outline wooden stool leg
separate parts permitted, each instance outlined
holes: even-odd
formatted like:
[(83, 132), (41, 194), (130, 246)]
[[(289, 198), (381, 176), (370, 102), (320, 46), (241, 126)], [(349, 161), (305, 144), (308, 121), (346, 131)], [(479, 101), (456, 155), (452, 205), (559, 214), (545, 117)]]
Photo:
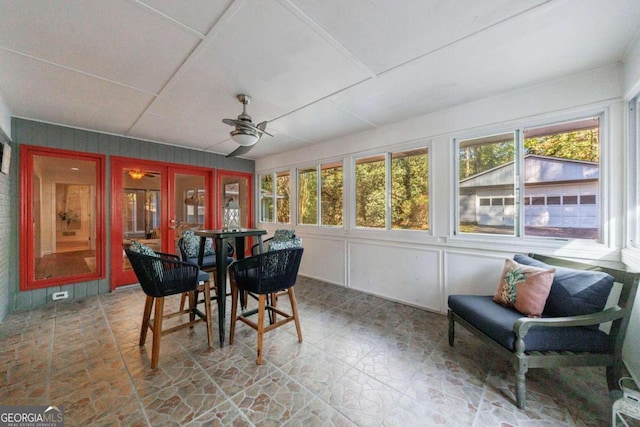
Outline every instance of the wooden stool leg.
[(239, 290), (232, 277), (231, 280), (231, 320), (229, 334), (229, 344), (232, 345), (234, 341), (235, 328), (235, 324), (237, 320), (237, 307), (239, 292)]
[(211, 306), (211, 292), (210, 287), (211, 283), (208, 281), (204, 283), (204, 295), (205, 317), (205, 321), (207, 329), (208, 347), (212, 349), (213, 341), (212, 335)]
[(145, 345), (147, 333), (148, 330), (150, 317), (153, 305), (154, 298), (150, 296), (146, 296), (145, 306), (144, 310), (142, 323), (139, 344), (141, 346)]
[(164, 297), (155, 298), (155, 311), (153, 325), (153, 334), (152, 353), (151, 368), (153, 369), (157, 368), (159, 357), (160, 345), (162, 330), (162, 323), (164, 304)]
[(258, 321), (257, 328), (257, 357), (256, 364), (261, 365), (262, 363), (262, 351), (264, 331), (264, 318), (266, 302), (267, 295), (261, 293), (258, 298)]
[(184, 307), (187, 294), (182, 292), (181, 297), (179, 309), (180, 311), (184, 310)]
[(293, 316), (299, 343), (303, 341), (302, 337), (300, 324), (297, 307), (297, 303), (293, 287), (288, 288), (288, 294), (290, 301)]

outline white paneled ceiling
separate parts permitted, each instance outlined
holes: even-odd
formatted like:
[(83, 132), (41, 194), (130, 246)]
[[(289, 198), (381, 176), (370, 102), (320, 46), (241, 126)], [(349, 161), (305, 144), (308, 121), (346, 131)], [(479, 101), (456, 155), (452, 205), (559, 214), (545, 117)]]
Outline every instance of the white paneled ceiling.
[(377, 127), (515, 88), (622, 61), (640, 30), (640, 0), (410, 0), (399, 2), (395, 0), (188, 0), (26, 0), (0, 2), (0, 94), (14, 116), (134, 137), (226, 154), (238, 147), (229, 137), (230, 127), (221, 122), (222, 118), (235, 118), (243, 108), (234, 96), (242, 92), (253, 96), (248, 111), (255, 123), (266, 120), (273, 137), (264, 137), (245, 157), (258, 158)]

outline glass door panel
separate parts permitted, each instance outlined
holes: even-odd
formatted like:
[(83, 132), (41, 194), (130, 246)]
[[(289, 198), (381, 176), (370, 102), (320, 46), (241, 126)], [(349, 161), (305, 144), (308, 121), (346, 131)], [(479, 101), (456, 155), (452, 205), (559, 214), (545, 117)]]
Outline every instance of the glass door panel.
[[(121, 171), (123, 187), (122, 196), (122, 208), (120, 212), (122, 224), (122, 234), (120, 239), (122, 247), (122, 251), (130, 245), (132, 240), (136, 240), (145, 244), (155, 251), (162, 251), (161, 192), (162, 172), (158, 169), (149, 170), (125, 168)], [(125, 255), (122, 255), (122, 269), (126, 272), (130, 271), (131, 267)]]
[[(253, 228), (252, 184), (252, 174), (224, 171), (219, 171), (218, 176), (218, 181), (219, 195), (218, 199), (219, 213), (217, 224), (218, 228)], [(247, 244), (247, 250), (250, 250), (251, 245)]]
[(177, 241), (182, 235), (182, 232), (188, 229), (201, 229), (206, 228), (207, 213), (208, 213), (207, 205), (208, 197), (206, 189), (208, 180), (205, 174), (198, 175), (186, 173), (176, 173), (173, 173), (173, 216), (171, 222), (171, 228), (173, 230), (173, 246), (176, 247)]
[(24, 238), (21, 242), (22, 259), (21, 274), (21, 289), (32, 289), (96, 279), (103, 276), (104, 267), (103, 262), (102, 213), (103, 158), (99, 156), (25, 146), (22, 153), (25, 162), (23, 176), (25, 183), (21, 218), (31, 219), (20, 224)]

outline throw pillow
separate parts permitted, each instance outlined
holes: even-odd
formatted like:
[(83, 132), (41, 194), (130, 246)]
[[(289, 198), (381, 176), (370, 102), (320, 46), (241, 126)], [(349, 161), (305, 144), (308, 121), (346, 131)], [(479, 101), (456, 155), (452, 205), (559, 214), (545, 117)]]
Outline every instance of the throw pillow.
[[(614, 278), (607, 273), (600, 271), (584, 270), (562, 267), (555, 267), (556, 270), (548, 299), (543, 312), (544, 316), (555, 317), (564, 317), (595, 313), (603, 310), (614, 283)], [(541, 268), (551, 268), (550, 265), (524, 255), (517, 254), (513, 257), (516, 262)]]
[(540, 317), (543, 311), (548, 296), (550, 291), (555, 269), (552, 268), (546, 269), (520, 264), (510, 259), (506, 259), (495, 296), (494, 301), (502, 305), (509, 306), (514, 308), (521, 313), (530, 317)]
[[(200, 245), (201, 237), (195, 235), (193, 230), (189, 229), (184, 231), (182, 235), (183, 243), (188, 258), (193, 258), (197, 257)], [(204, 256), (214, 255), (215, 251), (213, 247), (213, 243), (211, 238), (206, 238), (205, 243)]]
[(160, 260), (160, 256), (155, 252), (148, 246), (138, 241), (132, 240), (130, 246), (130, 250), (146, 255), (151, 256), (158, 259), (152, 261), (153, 268), (155, 272), (158, 276), (159, 280), (162, 280), (164, 271), (162, 263)]
[(272, 241), (285, 241), (293, 239), (295, 236), (295, 230), (289, 229), (279, 229), (275, 230), (274, 235), (272, 239)]
[(301, 240), (300, 238), (292, 238), (294, 239), (280, 241), (274, 240), (269, 243), (268, 251), (273, 251), (285, 249), (290, 248), (302, 247)]

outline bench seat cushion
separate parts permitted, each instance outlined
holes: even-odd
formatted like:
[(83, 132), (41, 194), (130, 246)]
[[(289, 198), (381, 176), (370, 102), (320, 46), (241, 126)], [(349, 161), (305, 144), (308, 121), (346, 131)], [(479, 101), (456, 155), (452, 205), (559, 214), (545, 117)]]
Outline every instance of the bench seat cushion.
[[(493, 301), (493, 296), (463, 295), (450, 295), (448, 299), (448, 306), (453, 312), (510, 351), (515, 351), (515, 334), (512, 329), (515, 321), (524, 316), (513, 308), (502, 306)], [(565, 351), (605, 353), (609, 351), (609, 336), (602, 331), (581, 327), (532, 327), (525, 338), (525, 345), (526, 351)]]

